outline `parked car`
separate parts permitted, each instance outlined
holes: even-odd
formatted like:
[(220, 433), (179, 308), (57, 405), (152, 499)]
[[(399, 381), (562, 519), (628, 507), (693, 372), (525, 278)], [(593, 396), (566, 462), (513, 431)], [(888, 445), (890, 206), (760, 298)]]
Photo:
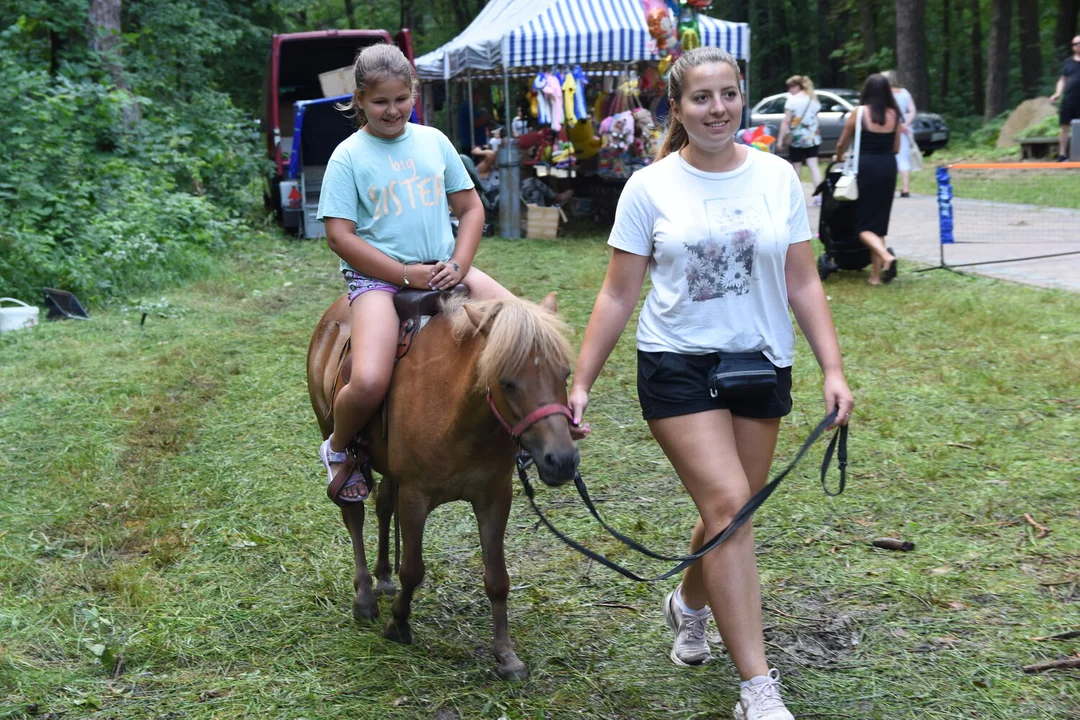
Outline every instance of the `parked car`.
[[(822, 107), (818, 117), (822, 141), (819, 152), (823, 156), (833, 155), (847, 115), (859, 105), (859, 92), (851, 89), (822, 88), (815, 90)], [(945, 121), (939, 114), (919, 111), (912, 125), (914, 136), (924, 155), (928, 156), (947, 145), (950, 135), (949, 129)], [(764, 98), (751, 110), (751, 126), (770, 125), (778, 132), (784, 116), (784, 105), (790, 94), (782, 93)]]
[[(332, 102), (322, 102), (330, 94), (335, 101), (352, 90), (339, 86), (344, 78), (339, 72), (324, 81), (323, 75), (352, 66), (358, 51), (371, 44), (394, 43), (413, 62), (412, 39), (409, 29), (402, 29), (392, 37), (386, 30), (349, 30), (314, 31), (272, 35), (264, 74), (262, 132), (265, 138), (267, 156), (273, 165), (265, 194), (268, 209), (272, 209), (286, 229), (310, 237), (323, 231), (322, 223), (315, 222), (322, 172), (330, 155), (337, 144), (356, 130), (352, 121), (334, 109)], [(302, 137), (297, 122), (305, 115), (306, 131)], [(303, 158), (292, 158), (294, 151), (299, 151)]]

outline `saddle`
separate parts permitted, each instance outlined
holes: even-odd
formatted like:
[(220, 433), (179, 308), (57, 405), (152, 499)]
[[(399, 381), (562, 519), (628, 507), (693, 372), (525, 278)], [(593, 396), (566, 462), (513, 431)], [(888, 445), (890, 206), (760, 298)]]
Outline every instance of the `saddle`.
[[(438, 314), (441, 308), (441, 300), (469, 292), (466, 286), (460, 284), (447, 291), (433, 290), (401, 289), (394, 296), (394, 304), (399, 320), (399, 336), (394, 365), (407, 354), (417, 334), (430, 318)], [(348, 383), (351, 376), (352, 359), (351, 348), (351, 337), (344, 344), (339, 355), (338, 366), (330, 397), (331, 411), (339, 387)]]

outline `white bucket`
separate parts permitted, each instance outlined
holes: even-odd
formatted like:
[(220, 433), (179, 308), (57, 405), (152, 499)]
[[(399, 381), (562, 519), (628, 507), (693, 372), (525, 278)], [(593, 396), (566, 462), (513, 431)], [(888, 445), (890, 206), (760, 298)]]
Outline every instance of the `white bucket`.
[(10, 297), (0, 298), (0, 304), (7, 301), (18, 304), (16, 307), (0, 307), (0, 333), (15, 330), (34, 327), (38, 324), (39, 308)]

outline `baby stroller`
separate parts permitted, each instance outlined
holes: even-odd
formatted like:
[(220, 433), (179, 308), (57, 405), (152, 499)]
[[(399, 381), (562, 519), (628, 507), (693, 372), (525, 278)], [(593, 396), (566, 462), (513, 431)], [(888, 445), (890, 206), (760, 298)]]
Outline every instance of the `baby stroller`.
[(818, 257), (817, 264), (820, 279), (824, 281), (829, 275), (838, 270), (860, 270), (871, 264), (871, 253), (868, 247), (861, 242), (854, 228), (855, 218), (855, 202), (836, 200), (833, 194), (836, 184), (842, 174), (843, 163), (833, 162), (827, 168), (824, 179), (815, 191), (815, 195), (820, 193), (822, 197), (821, 209), (819, 219), (819, 237), (824, 246), (824, 252)]

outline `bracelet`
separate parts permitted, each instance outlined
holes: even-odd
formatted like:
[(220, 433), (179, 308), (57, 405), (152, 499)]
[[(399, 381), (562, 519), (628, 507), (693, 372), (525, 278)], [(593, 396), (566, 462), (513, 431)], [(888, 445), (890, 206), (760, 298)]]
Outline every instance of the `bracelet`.
[(409, 286), (410, 284), (409, 280), (407, 276), (407, 264), (403, 263), (403, 286)]

